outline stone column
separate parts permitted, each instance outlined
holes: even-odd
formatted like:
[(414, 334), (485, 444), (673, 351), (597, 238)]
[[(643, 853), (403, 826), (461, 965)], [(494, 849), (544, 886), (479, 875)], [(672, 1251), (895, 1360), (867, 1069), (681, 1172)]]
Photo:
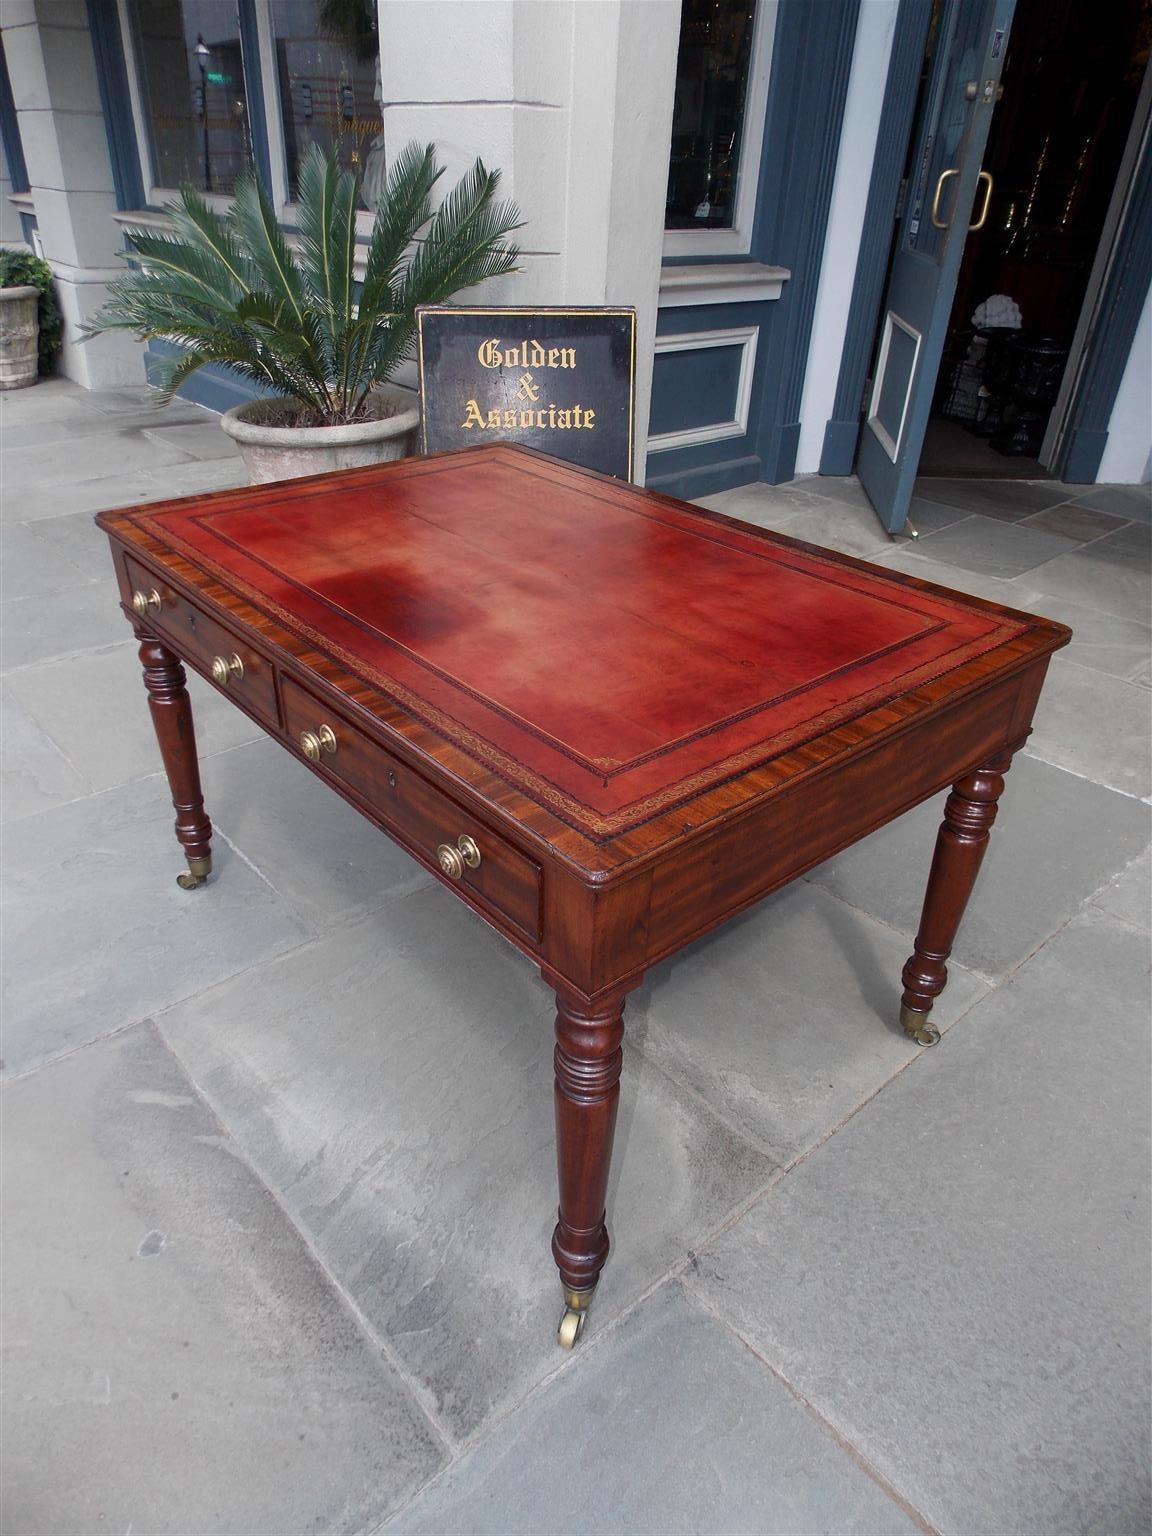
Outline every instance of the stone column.
[(495, 304), (633, 304), (638, 310), (636, 435), (638, 479), (643, 479), (679, 28), (680, 0), (437, 0), (378, 0), (383, 116), (389, 156), (411, 139), (435, 142), (449, 182), (457, 178), (477, 155), (504, 172), (501, 192), (516, 199), (527, 222), (519, 237), (524, 253), (521, 271), (484, 286), (474, 297)]
[(44, 255), (54, 272), (66, 329), (59, 370), (88, 388), (144, 383), (143, 348), (129, 337), (113, 335), (79, 345), (79, 328), (103, 303), (107, 282), (124, 269), (115, 254), (122, 248), (122, 236), (112, 217), (116, 199), (93, 49), (84, 0), (4, 0), (3, 40), (30, 186)]

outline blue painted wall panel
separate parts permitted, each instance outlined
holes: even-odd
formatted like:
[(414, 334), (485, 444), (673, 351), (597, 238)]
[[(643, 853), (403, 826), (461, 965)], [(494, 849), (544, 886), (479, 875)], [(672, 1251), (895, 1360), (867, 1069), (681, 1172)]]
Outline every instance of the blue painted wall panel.
[(719, 346), (656, 354), (654, 363), (649, 435), (679, 431), (732, 420), (735, 415), (743, 348), (736, 343)]

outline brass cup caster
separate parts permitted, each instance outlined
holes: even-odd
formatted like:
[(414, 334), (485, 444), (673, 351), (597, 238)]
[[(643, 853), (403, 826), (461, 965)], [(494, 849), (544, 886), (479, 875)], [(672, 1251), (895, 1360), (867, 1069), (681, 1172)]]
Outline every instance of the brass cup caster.
[(560, 1323), (557, 1336), (559, 1345), (566, 1350), (572, 1350), (582, 1334), (587, 1315), (595, 1289), (594, 1286), (584, 1290), (564, 1289), (566, 1308)]
[(928, 1013), (914, 1010), (902, 1004), (900, 1011), (900, 1021), (905, 1033), (920, 1046), (927, 1047), (934, 1045), (940, 1041), (940, 1032), (930, 1022)]
[(205, 884), (211, 871), (212, 865), (211, 854), (200, 858), (189, 858), (189, 869), (183, 872), (177, 876), (177, 883), (182, 890), (193, 890)]

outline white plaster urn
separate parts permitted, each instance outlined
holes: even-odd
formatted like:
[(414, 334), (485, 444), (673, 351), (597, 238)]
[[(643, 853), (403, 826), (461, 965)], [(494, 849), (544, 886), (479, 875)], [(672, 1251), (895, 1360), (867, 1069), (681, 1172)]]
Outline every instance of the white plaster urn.
[(38, 376), (38, 308), (40, 293), (36, 286), (0, 287), (0, 389), (7, 390), (27, 387), (35, 384)]
[(224, 431), (236, 441), (252, 485), (363, 466), (398, 459), (413, 453), (421, 413), (411, 394), (377, 392), (372, 398), (374, 413), (370, 419), (346, 425), (302, 426), (282, 423), (299, 415), (295, 402), (277, 398), (249, 401), (224, 413), (221, 422)]

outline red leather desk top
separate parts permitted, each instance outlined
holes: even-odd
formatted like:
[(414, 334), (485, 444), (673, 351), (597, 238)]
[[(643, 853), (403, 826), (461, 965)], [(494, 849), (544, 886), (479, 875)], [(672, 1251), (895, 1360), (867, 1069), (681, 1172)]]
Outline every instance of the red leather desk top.
[(908, 585), (901, 578), (510, 447), (492, 446), (342, 476), (338, 489), (319, 481), (288, 482), (130, 512), (126, 521), (199, 567), (591, 838), (609, 837), (1023, 634), (1028, 617)]

